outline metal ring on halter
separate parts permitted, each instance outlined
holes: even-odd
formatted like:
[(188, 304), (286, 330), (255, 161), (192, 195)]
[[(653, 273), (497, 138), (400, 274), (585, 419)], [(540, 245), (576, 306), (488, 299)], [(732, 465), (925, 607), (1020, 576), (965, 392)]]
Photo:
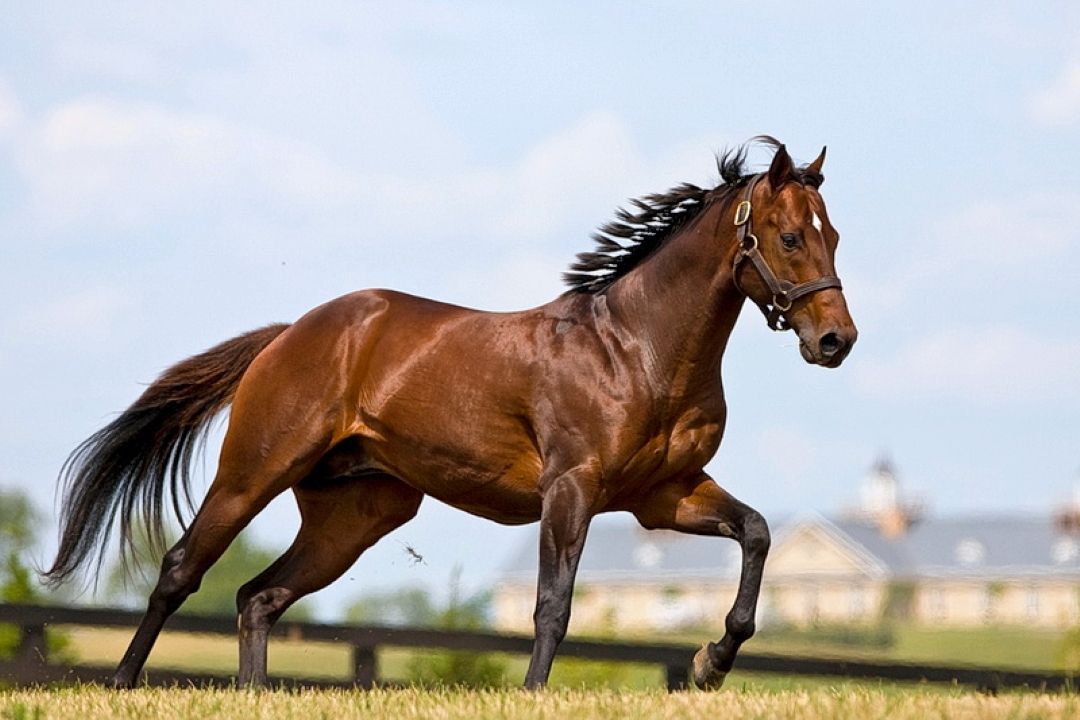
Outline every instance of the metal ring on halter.
[[(786, 291), (784, 292), (774, 294), (772, 301), (775, 308), (782, 312), (787, 312), (792, 307), (793, 301), (788, 295)], [(786, 306), (781, 305), (779, 301), (780, 296), (788, 300)]]
[[(745, 254), (752, 252), (758, 248), (759, 242), (757, 236), (752, 233), (747, 233), (743, 239), (742, 252)], [(751, 240), (753, 244), (747, 245), (745, 244), (747, 240)]]

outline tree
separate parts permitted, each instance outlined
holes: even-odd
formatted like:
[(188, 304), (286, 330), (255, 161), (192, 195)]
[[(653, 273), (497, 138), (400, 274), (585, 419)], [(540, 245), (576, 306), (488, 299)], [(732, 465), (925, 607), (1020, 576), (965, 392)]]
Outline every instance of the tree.
[(418, 587), (409, 587), (387, 592), (366, 594), (354, 602), (346, 609), (345, 618), (348, 623), (420, 627), (433, 626), (439, 613), (427, 591)]
[[(362, 597), (349, 608), (346, 615), (348, 621), (390, 625), (427, 626), (442, 629), (474, 630), (487, 627), (491, 597), (491, 592), (481, 592), (463, 598), (460, 587), (460, 567), (455, 567), (451, 576), (449, 597), (445, 606), (439, 609), (426, 591), (416, 587)], [(407, 677), (412, 682), (424, 685), (479, 687), (491, 687), (505, 684), (506, 661), (498, 656), (463, 651), (437, 651), (414, 654), (407, 666)]]
[(1058, 662), (1061, 668), (1067, 673), (1074, 675), (1080, 672), (1080, 626), (1076, 626), (1065, 633), (1061, 640), (1058, 650)]
[[(392, 591), (363, 595), (346, 610), (346, 622), (446, 629), (475, 630), (487, 627), (491, 600), (491, 592), (479, 592), (467, 597), (462, 596), (460, 585), (460, 567), (455, 567), (451, 575), (449, 596), (446, 604), (440, 608), (425, 589), (417, 587), (407, 587)], [(423, 685), (485, 687), (505, 685), (507, 664), (500, 656), (460, 651), (427, 651), (414, 654), (406, 668), (407, 678), (412, 682)]]
[[(34, 578), (34, 574), (24, 558), (35, 546), (41, 517), (25, 494), (15, 490), (0, 490), (0, 601), (11, 603), (41, 603), (49, 600)], [(47, 627), (46, 636), (47, 646), (51, 657), (71, 660), (68, 635)], [(12, 625), (0, 625), (0, 657), (9, 657), (14, 654), (20, 641), (19, 629)]]
[(22, 558), (34, 546), (36, 539), (36, 530), (40, 522), (40, 517), (27, 497), (19, 491), (0, 491), (0, 555), (2, 562), (0, 569), (0, 601), (25, 603), (42, 601), (42, 594), (32, 579), (32, 574)]
[[(498, 686), (506, 684), (507, 661), (499, 656), (463, 651), (443, 651), (415, 655), (408, 665), (408, 676), (411, 681), (423, 685), (445, 685), (477, 688)], [(488, 591), (482, 591), (467, 597), (462, 596), (460, 585), (460, 566), (456, 566), (451, 574), (450, 593), (446, 606), (435, 616), (434, 625), (440, 629), (457, 630), (478, 630), (488, 626), (489, 611), (492, 594)]]

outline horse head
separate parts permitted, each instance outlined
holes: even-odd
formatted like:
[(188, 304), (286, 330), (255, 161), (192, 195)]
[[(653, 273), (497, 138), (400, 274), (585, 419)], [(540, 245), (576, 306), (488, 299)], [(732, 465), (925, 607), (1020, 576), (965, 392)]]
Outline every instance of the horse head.
[(768, 171), (750, 178), (735, 211), (734, 221), (738, 243), (733, 264), (733, 276), (736, 286), (763, 311), (771, 327), (776, 330), (793, 329), (799, 337), (800, 352), (807, 362), (831, 368), (841, 365), (856, 340), (858, 333), (848, 309), (834, 263), (839, 234), (830, 221), (820, 190), (825, 150), (808, 166), (796, 167), (783, 144), (764, 137), (777, 148)]

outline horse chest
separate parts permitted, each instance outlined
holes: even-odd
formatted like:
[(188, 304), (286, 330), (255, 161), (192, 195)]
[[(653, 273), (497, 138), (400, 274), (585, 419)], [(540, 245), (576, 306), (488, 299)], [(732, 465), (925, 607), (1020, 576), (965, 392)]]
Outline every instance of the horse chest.
[(722, 422), (699, 422), (686, 427), (676, 427), (669, 436), (667, 444), (667, 465), (674, 471), (679, 472), (690, 468), (699, 469), (712, 458), (718, 448), (722, 435)]
[(640, 492), (684, 474), (699, 471), (714, 455), (720, 443), (724, 425), (722, 417), (707, 417), (699, 413), (692, 413), (661, 429), (647, 442), (638, 447), (625, 465), (619, 481), (619, 495)]

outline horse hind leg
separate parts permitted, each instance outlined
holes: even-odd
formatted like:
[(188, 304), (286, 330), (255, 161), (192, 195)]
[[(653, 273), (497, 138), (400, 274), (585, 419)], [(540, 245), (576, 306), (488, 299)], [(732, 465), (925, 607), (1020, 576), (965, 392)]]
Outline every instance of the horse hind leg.
[(133, 686), (165, 622), (182, 604), (187, 597), (198, 590), (202, 577), (255, 514), (264, 507), (270, 498), (236, 496), (230, 497), (212, 493), (206, 498), (195, 519), (183, 536), (164, 556), (158, 581), (149, 598), (146, 612), (129, 646), (115, 672), (112, 681), (113, 687), (128, 688)]
[(276, 496), (302, 479), (316, 463), (328, 443), (328, 432), (312, 430), (306, 433), (292, 432), (287, 442), (279, 442), (271, 452), (266, 452), (268, 433), (281, 426), (271, 418), (258, 433), (250, 430), (256, 426), (235, 411), (223, 447), (217, 475), (193, 521), (178, 543), (165, 554), (157, 584), (150, 596), (145, 614), (113, 677), (113, 687), (133, 687), (165, 622), (198, 587), (205, 573), (218, 559), (243, 528)]
[(242, 587), (237, 594), (239, 637), (239, 685), (266, 685), (267, 643), (271, 628), (288, 607), (304, 596), (323, 588), (341, 576), (364, 551), (390, 532), (415, 516), (424, 495), (391, 475), (378, 475), (353, 478), (322, 479), (317, 476), (310, 477), (293, 489), (301, 515), (301, 527), (291, 547), (267, 569)]

